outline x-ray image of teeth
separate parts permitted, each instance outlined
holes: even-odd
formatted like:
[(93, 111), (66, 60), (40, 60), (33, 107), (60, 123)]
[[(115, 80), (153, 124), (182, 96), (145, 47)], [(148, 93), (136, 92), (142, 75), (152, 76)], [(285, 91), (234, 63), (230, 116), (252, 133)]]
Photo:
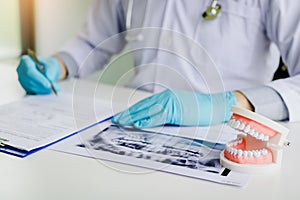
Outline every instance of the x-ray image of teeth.
[(220, 153), (225, 147), (223, 144), (212, 143), (201, 140), (197, 140), (193, 139), (152, 132), (139, 130), (130, 128), (122, 128), (112, 125), (98, 133), (84, 143), (78, 146), (82, 147), (86, 147), (93, 150), (110, 152), (110, 153), (144, 159), (179, 166), (190, 168), (190, 169), (203, 170), (215, 173), (219, 173), (222, 168), (219, 161)]

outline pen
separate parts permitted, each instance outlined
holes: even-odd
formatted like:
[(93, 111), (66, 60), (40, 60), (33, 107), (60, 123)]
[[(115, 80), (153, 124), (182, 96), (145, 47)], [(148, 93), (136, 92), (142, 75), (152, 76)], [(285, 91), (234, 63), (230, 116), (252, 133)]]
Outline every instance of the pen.
[(57, 92), (53, 85), (52, 81), (50, 80), (49, 79), (45, 74), (45, 72), (44, 68), (41, 64), (36, 55), (34, 51), (30, 49), (27, 50), (29, 56), (33, 59), (36, 64), (37, 64), (38, 68), (40, 71), (44, 76), (50, 83), (51, 85), (51, 90), (55, 93), (53, 94), (57, 95)]

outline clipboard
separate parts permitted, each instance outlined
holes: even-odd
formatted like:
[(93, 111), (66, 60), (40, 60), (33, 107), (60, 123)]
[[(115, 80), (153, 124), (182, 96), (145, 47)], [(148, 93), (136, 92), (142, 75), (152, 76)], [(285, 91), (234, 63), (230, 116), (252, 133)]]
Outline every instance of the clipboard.
[(83, 131), (97, 125), (97, 124), (105, 122), (111, 119), (113, 117), (110, 117), (101, 121), (91, 125), (80, 130), (70, 134), (66, 136), (55, 141), (40, 147), (38, 147), (28, 151), (28, 150), (23, 149), (14, 147), (10, 145), (8, 145), (5, 143), (9, 140), (2, 138), (0, 138), (0, 151), (1, 153), (5, 153), (10, 155), (22, 158), (24, 158), (28, 156), (44, 149), (48, 147), (58, 143), (79, 133)]
[[(112, 115), (110, 107), (110, 103), (103, 100), (96, 100), (97, 104), (96, 106), (98, 110), (98, 114), (92, 118), (89, 114), (85, 114), (92, 108), (86, 108), (92, 105), (89, 98), (82, 96), (76, 97), (80, 105), (79, 116), (75, 116), (73, 104), (74, 98), (71, 94), (65, 94), (61, 93), (57, 96), (51, 95), (30, 96), (14, 102), (1, 106), (0, 107), (0, 152), (23, 158), (37, 152), (76, 134), (96, 124), (110, 119)], [(76, 123), (78, 121), (81, 123)]]

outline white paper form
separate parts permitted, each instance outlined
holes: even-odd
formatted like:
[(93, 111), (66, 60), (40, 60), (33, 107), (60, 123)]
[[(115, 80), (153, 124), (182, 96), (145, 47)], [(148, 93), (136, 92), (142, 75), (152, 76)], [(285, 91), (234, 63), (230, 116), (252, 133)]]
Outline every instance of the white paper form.
[[(5, 145), (11, 146), (21, 150), (29, 151), (47, 145), (67, 136), (91, 124), (96, 123), (96, 119), (99, 120), (104, 119), (112, 115), (109, 108), (109, 103), (102, 100), (95, 100), (97, 105), (91, 105), (91, 99), (78, 96), (75, 98), (70, 94), (59, 93), (59, 96), (51, 95), (30, 96), (20, 100), (0, 107), (0, 138), (6, 139)], [(97, 107), (98, 116), (92, 116), (96, 114), (91, 112), (92, 107)], [(73, 105), (76, 100), (76, 107)]]
[[(250, 178), (249, 174), (240, 173), (231, 171), (224, 168), (220, 165), (219, 159), (221, 151), (225, 148), (225, 145), (217, 142), (210, 142), (192, 137), (196, 134), (190, 131), (194, 128), (185, 128), (175, 127), (159, 128), (147, 130), (139, 130), (131, 128), (123, 128), (113, 125), (109, 121), (90, 128), (73, 137), (52, 146), (51, 149), (59, 151), (89, 157), (96, 159), (105, 160), (126, 164), (143, 167), (148, 169), (161, 171), (196, 178), (207, 180), (224, 184), (239, 186), (245, 186), (248, 182)], [(229, 140), (235, 137), (231, 129), (225, 129), (229, 132), (219, 133), (226, 136), (217, 137), (222, 140)], [(211, 128), (200, 128), (198, 130), (197, 137), (200, 138), (206, 137), (208, 132), (213, 135), (213, 131), (207, 131)], [(216, 130), (219, 128), (215, 127), (212, 129)]]

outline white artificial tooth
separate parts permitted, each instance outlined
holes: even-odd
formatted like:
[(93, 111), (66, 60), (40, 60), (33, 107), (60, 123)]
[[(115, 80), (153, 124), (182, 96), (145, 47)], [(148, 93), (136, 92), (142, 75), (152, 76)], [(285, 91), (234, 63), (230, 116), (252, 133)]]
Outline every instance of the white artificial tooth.
[(233, 154), (234, 153), (234, 149), (232, 148), (230, 148), (230, 154)]
[(228, 145), (226, 145), (226, 151), (229, 152), (230, 148), (230, 146)]
[(265, 135), (263, 141), (269, 141), (269, 136)]
[(262, 151), (262, 155), (267, 155), (268, 152), (267, 149), (263, 149)]
[(240, 121), (236, 120), (233, 127), (237, 129), (239, 127), (240, 123)]
[(248, 156), (251, 157), (253, 156), (253, 152), (252, 151), (248, 151)]
[(261, 157), (260, 156), (259, 152), (255, 150), (253, 153), (254, 157), (259, 158), (257, 157)]
[(253, 136), (255, 132), (254, 129), (250, 129), (249, 133), (252, 137)]
[(236, 122), (236, 120), (234, 118), (232, 121), (232, 126), (231, 124), (232, 128)]
[(230, 127), (233, 127), (235, 123), (235, 119), (231, 119), (229, 123)]
[(241, 144), (243, 141), (241, 137), (238, 142), (238, 144)]
[(256, 150), (256, 151), (258, 155), (259, 158), (261, 155), (261, 151), (260, 150)]
[(250, 125), (247, 125), (244, 129), (245, 134), (246, 133), (249, 133), (250, 129), (251, 129)]
[(243, 154), (244, 157), (248, 157), (248, 151), (244, 151)]
[(227, 147), (226, 150), (229, 154), (231, 149), (230, 147)]
[(260, 133), (255, 132), (253, 135), (253, 137), (257, 138), (259, 134)]
[(264, 138), (264, 134), (262, 133), (258, 135), (258, 139), (261, 140), (265, 139)]
[(258, 157), (260, 157), (262, 153), (260, 152), (262, 151), (257, 151)]
[(233, 149), (233, 154), (236, 155), (237, 153), (237, 149)]
[(238, 157), (241, 157), (243, 155), (243, 151), (242, 150), (238, 150), (237, 153)]
[(240, 123), (239, 127), (238, 128), (238, 129), (243, 130), (244, 130), (245, 126), (245, 124), (244, 123)]
[(228, 147), (228, 152), (232, 152), (232, 151), (231, 147)]

